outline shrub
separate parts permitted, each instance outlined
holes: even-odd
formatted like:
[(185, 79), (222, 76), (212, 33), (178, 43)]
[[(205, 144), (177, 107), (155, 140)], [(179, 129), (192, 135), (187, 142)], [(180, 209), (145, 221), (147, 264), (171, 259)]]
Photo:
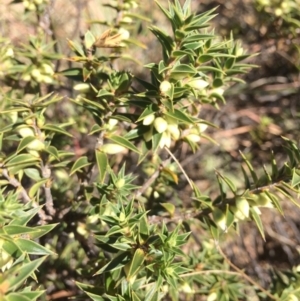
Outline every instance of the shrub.
[[(106, 5), (117, 12), (116, 23), (93, 21), (110, 27), (100, 35), (89, 29), (84, 35), (81, 42), (67, 40), (73, 55), (67, 58), (71, 66), (58, 70), (58, 60), (65, 56), (58, 52), (54, 41), (49, 43), (42, 33), (30, 38), (27, 45), (13, 46), (9, 40), (1, 39), (1, 79), (2, 83), (0, 147), (1, 151), (0, 240), (1, 247), (0, 260), (2, 273), (0, 279), (0, 295), (3, 300), (46, 300), (45, 289), (49, 298), (71, 296), (77, 299), (108, 300), (197, 300), (253, 300), (254, 296), (262, 300), (299, 300), (299, 270), (290, 271), (284, 284), (278, 285), (279, 277), (274, 274), (274, 280), (269, 289), (261, 286), (228, 260), (218, 242), (229, 231), (237, 231), (241, 221), (253, 220), (264, 238), (261, 207), (274, 207), (282, 214), (281, 199), (287, 199), (299, 206), (294, 194), (298, 193), (300, 174), (299, 168), (300, 153), (295, 142), (284, 138), (288, 160), (280, 167), (272, 154), (270, 171), (266, 167), (260, 176), (245, 155), (241, 154), (244, 179), (241, 183), (233, 183), (229, 176), (216, 172), (216, 179), (219, 189), (210, 196), (200, 191), (181, 164), (178, 155), (183, 146), (196, 152), (204, 139), (214, 142), (210, 136), (215, 125), (201, 115), (201, 107), (206, 104), (216, 109), (225, 104), (225, 93), (232, 83), (242, 81), (240, 76), (254, 66), (244, 61), (250, 57), (232, 36), (227, 40), (220, 37), (208, 27), (215, 14), (215, 9), (199, 14), (192, 13), (189, 0), (183, 6), (177, 0), (166, 8), (158, 2), (156, 4), (171, 25), (171, 34), (153, 25), (149, 29), (161, 45), (162, 60), (146, 64), (143, 77), (116, 66), (116, 62), (129, 58), (126, 50), (134, 44), (144, 46), (131, 36), (132, 24), (145, 17), (132, 12), (140, 5), (136, 0), (111, 1)], [(175, 188), (183, 181), (187, 181), (192, 191), (190, 207), (184, 208)], [(45, 12), (47, 1), (23, 1), (25, 9), (40, 16)], [(200, 250), (193, 250), (193, 240), (200, 241)], [(65, 97), (63, 90), (71, 88), (71, 96)]]

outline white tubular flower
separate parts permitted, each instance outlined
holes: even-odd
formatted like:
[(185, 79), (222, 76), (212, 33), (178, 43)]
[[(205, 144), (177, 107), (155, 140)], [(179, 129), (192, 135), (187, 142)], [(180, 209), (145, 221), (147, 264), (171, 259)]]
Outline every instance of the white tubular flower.
[(204, 80), (199, 78), (194, 78), (196, 79), (193, 79), (186, 84), (189, 85), (191, 87), (200, 91), (207, 87), (209, 84), (208, 82)]
[(166, 131), (167, 127), (168, 127), (168, 123), (161, 117), (157, 117), (154, 121), (153, 123), (155, 128), (156, 129), (158, 133), (164, 133), (162, 132)]
[(149, 114), (151, 115), (147, 115), (143, 120), (143, 125), (148, 126), (146, 125), (150, 125), (154, 122), (155, 116), (155, 114)]
[(163, 131), (162, 137), (159, 144), (160, 148), (163, 148), (165, 146), (169, 148), (170, 148), (172, 140), (171, 141), (171, 136), (169, 132), (165, 131), (164, 133)]

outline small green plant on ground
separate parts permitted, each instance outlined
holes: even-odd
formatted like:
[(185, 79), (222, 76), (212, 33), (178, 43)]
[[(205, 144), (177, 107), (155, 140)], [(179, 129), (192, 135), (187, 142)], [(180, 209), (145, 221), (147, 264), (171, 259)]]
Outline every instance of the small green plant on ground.
[[(162, 60), (145, 65), (145, 77), (141, 78), (126, 70), (117, 70), (115, 62), (128, 59), (127, 48), (140, 43), (129, 35), (135, 21), (146, 18), (133, 12), (140, 4), (136, 0), (109, 1), (107, 6), (116, 12), (115, 23), (92, 21), (110, 27), (99, 34), (89, 29), (79, 41), (67, 40), (73, 54), (66, 59), (72, 66), (59, 71), (57, 61), (65, 55), (57, 52), (55, 41), (49, 42), (40, 34), (30, 38), (27, 45), (13, 46), (8, 39), (1, 39), (0, 74), (1, 78), (0, 183), (1, 187), (0, 202), (0, 300), (45, 300), (60, 291), (76, 300), (210, 300), (296, 300), (300, 297), (298, 269), (275, 275), (270, 288), (264, 288), (229, 261), (218, 242), (229, 232), (238, 231), (240, 221), (253, 220), (264, 238), (261, 207), (273, 207), (283, 214), (281, 199), (288, 199), (299, 207), (296, 195), (299, 191), (300, 177), (300, 151), (293, 141), (283, 138), (286, 148), (287, 162), (279, 166), (272, 154), (269, 171), (266, 167), (258, 174), (242, 152), (244, 181), (235, 184), (228, 177), (216, 171), (216, 181), (220, 189), (211, 196), (201, 192), (177, 158), (183, 146), (195, 152), (204, 138), (214, 144), (209, 131), (216, 126), (200, 114), (202, 106), (207, 103), (216, 109), (225, 104), (224, 92), (232, 83), (242, 81), (240, 75), (255, 67), (245, 61), (249, 56), (232, 36), (227, 40), (220, 37), (208, 26), (215, 15), (215, 9), (198, 14), (192, 13), (189, 0), (182, 5), (176, 0), (166, 8), (157, 1), (157, 6), (171, 25), (171, 35), (156, 26), (148, 27), (162, 46)], [(190, 207), (185, 209), (175, 189), (180, 181), (187, 181), (192, 191)], [(44, 1), (23, 1), (28, 13), (42, 14), (48, 4)], [(63, 92), (72, 80), (72, 94), (66, 98)], [(201, 247), (193, 248), (198, 241)]]

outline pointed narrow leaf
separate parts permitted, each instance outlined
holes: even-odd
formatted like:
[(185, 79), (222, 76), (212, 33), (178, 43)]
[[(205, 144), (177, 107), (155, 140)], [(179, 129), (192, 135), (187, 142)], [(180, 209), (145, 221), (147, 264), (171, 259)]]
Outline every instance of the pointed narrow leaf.
[(291, 186), (294, 187), (298, 186), (300, 183), (300, 175), (294, 168), (293, 173), (291, 184)]
[(37, 243), (33, 241), (26, 239), (20, 239), (22, 238), (15, 240), (16, 245), (24, 252), (28, 253), (26, 254), (37, 255), (53, 255), (54, 253)]
[(10, 293), (6, 298), (5, 296), (5, 301), (31, 301), (34, 299), (30, 299), (22, 294), (23, 293)]
[(51, 132), (55, 132), (61, 134), (71, 137), (73, 137), (73, 135), (71, 134), (66, 130), (58, 126), (49, 124), (47, 124), (42, 127), (42, 130), (47, 130)]
[(7, 159), (5, 165), (6, 167), (10, 167), (19, 165), (30, 164), (35, 163), (41, 160), (41, 159), (30, 154), (21, 154), (17, 155), (12, 158), (11, 157)]
[(264, 240), (265, 240), (265, 237), (263, 227), (260, 216), (258, 214), (253, 208), (250, 208), (251, 215), (256, 224), (261, 235)]
[(136, 294), (133, 290), (131, 293), (132, 301), (141, 301), (141, 300)]
[(106, 175), (107, 169), (109, 167), (108, 163), (108, 159), (106, 154), (103, 152), (96, 150), (96, 155), (95, 153), (97, 165), (99, 172), (99, 182), (102, 183), (103, 183)]
[(23, 138), (20, 143), (16, 152), (17, 153), (21, 152), (24, 149), (33, 141), (37, 139), (33, 136), (28, 136), (24, 138)]
[(93, 275), (97, 275), (110, 271), (114, 271), (123, 268), (124, 266), (128, 261), (128, 255), (131, 253), (127, 252), (123, 252), (114, 258), (107, 264), (104, 266)]
[(40, 171), (36, 168), (27, 168), (25, 169), (24, 170), (25, 174), (31, 179), (34, 179), (32, 180), (37, 181), (41, 180), (41, 178)]
[(140, 154), (140, 152), (138, 148), (128, 140), (123, 137), (119, 136), (118, 136), (112, 135), (114, 136), (109, 136), (108, 138), (117, 144), (133, 151), (137, 153), (138, 154)]
[(161, 206), (169, 213), (171, 217), (173, 216), (175, 212), (175, 208), (174, 204), (170, 203), (160, 203)]
[(258, 179), (258, 178), (255, 172), (254, 171), (253, 167), (250, 162), (249, 162), (245, 156), (241, 151), (240, 153), (249, 170), (253, 179), (254, 183), (257, 183)]
[(82, 46), (77, 43), (72, 41), (68, 39), (66, 40), (68, 40), (68, 44), (71, 49), (79, 55), (83, 57), (85, 57), (84, 50), (83, 52)]
[(136, 249), (130, 264), (129, 270), (127, 274), (127, 280), (129, 280), (137, 274), (140, 269), (141, 269), (145, 259), (145, 254), (143, 250), (141, 249)]
[(34, 198), (37, 193), (42, 186), (48, 181), (50, 180), (48, 179), (43, 179), (39, 181), (33, 185), (31, 187), (28, 194), (30, 198)]
[(92, 300), (97, 301), (105, 301), (105, 299), (100, 296), (89, 292), (85, 292)]
[(58, 161), (60, 160), (59, 153), (57, 149), (53, 146), (48, 146), (50, 147), (46, 147), (45, 150), (45, 151), (51, 155)]
[(174, 119), (178, 120), (178, 121), (188, 125), (193, 124), (194, 124), (194, 120), (190, 117), (184, 113), (184, 112), (177, 109), (175, 109), (174, 112), (170, 112), (170, 110), (166, 115)]
[(78, 172), (85, 167), (90, 165), (91, 163), (88, 162), (88, 158), (85, 156), (84, 156), (80, 158), (76, 160), (76, 161), (72, 167), (70, 174), (69, 174), (70, 176), (76, 172)]
[(85, 34), (84, 40), (85, 46), (88, 49), (90, 49), (93, 45), (95, 43), (96, 39), (92, 33), (88, 30)]
[(15, 267), (11, 272), (7, 280), (9, 284), (9, 290), (11, 291), (16, 289), (23, 284), (26, 279), (40, 266), (45, 259), (47, 257), (43, 257), (36, 260), (30, 262), (20, 267)]
[(276, 209), (280, 212), (280, 214), (284, 216), (284, 213), (282, 208), (277, 197), (273, 194), (269, 193), (271, 192), (266, 191), (265, 192), (267, 195), (271, 200)]

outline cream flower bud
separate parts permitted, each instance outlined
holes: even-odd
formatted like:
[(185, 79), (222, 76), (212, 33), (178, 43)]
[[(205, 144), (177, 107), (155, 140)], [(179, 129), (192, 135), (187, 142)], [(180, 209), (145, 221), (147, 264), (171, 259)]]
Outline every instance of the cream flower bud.
[(90, 85), (87, 83), (78, 83), (80, 84), (76, 84), (73, 88), (74, 90), (84, 93), (89, 91), (90, 89)]
[(46, 63), (43, 63), (41, 66), (43, 73), (47, 74), (48, 75), (53, 75), (54, 73), (53, 67), (50, 65)]
[(116, 188), (120, 189), (121, 188), (125, 185), (126, 182), (124, 178), (122, 178), (118, 180), (115, 184)]
[(217, 293), (215, 292), (213, 292), (209, 294), (207, 298), (207, 301), (213, 301), (217, 300)]
[(105, 144), (99, 149), (105, 153), (113, 155), (113, 154), (117, 154), (122, 152), (126, 150), (126, 148), (120, 145), (112, 143), (109, 143)]
[(201, 79), (193, 79), (187, 83), (189, 86), (200, 91), (207, 87), (210, 84), (206, 81)]
[(191, 142), (198, 143), (201, 139), (201, 137), (199, 135), (191, 133), (190, 135), (189, 133), (186, 137), (186, 139), (190, 140)]
[(122, 23), (131, 24), (133, 21), (131, 17), (127, 16), (126, 16), (122, 18), (121, 21)]
[(207, 129), (208, 125), (203, 123), (201, 123), (197, 125), (199, 130), (201, 133), (205, 131)]
[(40, 151), (44, 149), (45, 149), (45, 144), (41, 141), (37, 139), (34, 140), (27, 145), (27, 147), (29, 150)]
[(53, 78), (47, 75), (41, 75), (40, 77), (40, 81), (45, 83), (49, 84), (53, 83)]
[(258, 206), (270, 208), (273, 208), (274, 207), (273, 204), (271, 200), (266, 193), (260, 193), (259, 195), (258, 193), (256, 200), (255, 200)]
[(121, 36), (121, 39), (124, 40), (129, 39), (130, 37), (130, 32), (127, 30), (123, 28), (120, 28), (118, 32)]
[(162, 149), (165, 146), (169, 148), (170, 148), (172, 140), (171, 142), (171, 136), (169, 132), (163, 132), (162, 137), (160, 141), (159, 145)]
[(224, 231), (227, 229), (226, 221), (226, 217), (224, 213), (219, 208), (215, 208), (213, 212), (212, 211), (213, 217), (213, 219), (216, 224)]
[(250, 207), (248, 201), (244, 198), (241, 197), (236, 199), (236, 206), (239, 211), (247, 218), (249, 217), (249, 213)]
[(154, 126), (158, 133), (162, 133), (163, 132), (167, 129), (168, 125), (168, 123), (161, 117), (157, 117), (154, 121)]
[(224, 89), (222, 88), (218, 88), (214, 89), (210, 92), (213, 93), (217, 94), (221, 96), (224, 94)]
[(23, 126), (19, 128), (18, 127), (18, 132), (20, 136), (24, 138), (30, 136), (35, 136), (34, 130), (30, 127)]
[(14, 57), (14, 52), (12, 48), (8, 48), (5, 53), (4, 56), (5, 58), (12, 57), (10, 58)]
[(149, 142), (152, 138), (153, 134), (152, 127), (150, 130), (143, 134), (143, 136), (146, 142)]
[(36, 68), (31, 71), (31, 76), (35, 78), (37, 80), (40, 78), (41, 74), (40, 70)]
[(180, 131), (177, 124), (168, 124), (168, 126), (167, 130), (171, 135), (173, 139), (178, 140), (180, 137)]
[(147, 115), (143, 120), (143, 125), (148, 126), (146, 125), (151, 125), (153, 122), (155, 118), (155, 114), (149, 114), (151, 115)]
[(162, 94), (164, 95), (165, 94), (170, 90), (172, 86), (170, 82), (165, 80), (163, 81), (162, 81), (159, 88), (161, 93)]

